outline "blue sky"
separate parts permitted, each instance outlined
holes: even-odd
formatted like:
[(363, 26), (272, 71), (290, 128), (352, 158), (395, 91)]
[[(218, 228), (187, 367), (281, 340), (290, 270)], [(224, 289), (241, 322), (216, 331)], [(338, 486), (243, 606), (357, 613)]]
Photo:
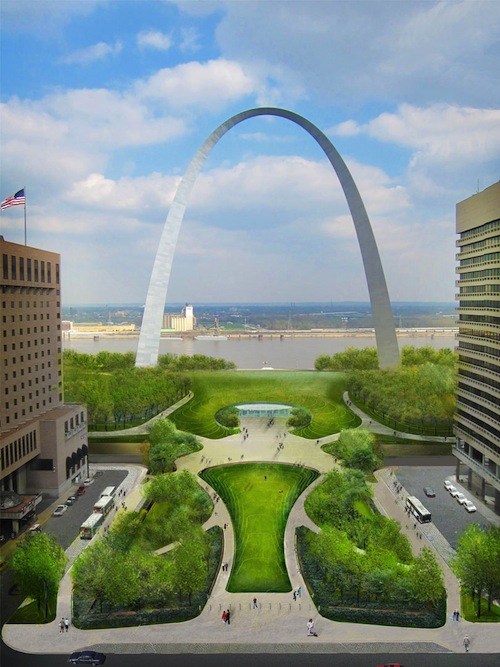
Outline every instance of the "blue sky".
[[(176, 187), (195, 152), (212, 130), (235, 113), (256, 106), (281, 106), (305, 116), (329, 136), (351, 170), (371, 219), (392, 301), (452, 301), (455, 293), (455, 204), (498, 180), (500, 161), (500, 31), (500, 2), (485, 0), (445, 1), (193, 0), (1, 0), (0, 198), (27, 186), (28, 244), (62, 254), (64, 304), (144, 302), (158, 242)], [(193, 190), (180, 235), (168, 295), (169, 302), (277, 302), (367, 300), (367, 290), (353, 225), (337, 177), (314, 141), (302, 129), (283, 119), (257, 118), (238, 125), (221, 140), (210, 155)], [(22, 206), (1, 213), (1, 232), (11, 242), (24, 243)]]

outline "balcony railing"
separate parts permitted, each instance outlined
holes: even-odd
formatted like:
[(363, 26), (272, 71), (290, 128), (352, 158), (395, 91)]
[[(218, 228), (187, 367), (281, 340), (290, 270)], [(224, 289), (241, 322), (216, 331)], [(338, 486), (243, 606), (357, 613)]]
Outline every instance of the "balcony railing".
[(456, 445), (453, 449), (454, 455), (480, 476), (482, 478), (487, 480), (496, 490), (500, 491), (500, 479), (488, 468), (480, 464), (467, 454), (465, 452), (460, 446)]

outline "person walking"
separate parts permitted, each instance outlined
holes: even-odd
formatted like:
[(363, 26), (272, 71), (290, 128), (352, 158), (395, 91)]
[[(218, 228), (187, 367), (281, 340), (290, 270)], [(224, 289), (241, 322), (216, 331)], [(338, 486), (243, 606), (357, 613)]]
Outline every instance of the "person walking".
[(227, 612), (224, 610), (222, 614), (221, 620), (225, 625), (227, 621)]
[(253, 601), (253, 608), (258, 608), (257, 600), (254, 596)]
[(315, 632), (313, 619), (311, 617), (307, 623), (307, 636), (313, 636), (317, 637), (318, 636), (316, 632)]
[(60, 632), (63, 633), (65, 628), (65, 624), (64, 619), (61, 619), (60, 624), (59, 622)]
[(68, 618), (65, 618), (64, 623), (66, 633), (67, 631), (68, 633), (70, 623)]
[(466, 652), (469, 652), (470, 642), (470, 638), (467, 636), (469, 635), (465, 635), (463, 642), (465, 649)]
[(230, 622), (231, 613), (229, 609), (226, 612), (226, 622), (229, 626)]

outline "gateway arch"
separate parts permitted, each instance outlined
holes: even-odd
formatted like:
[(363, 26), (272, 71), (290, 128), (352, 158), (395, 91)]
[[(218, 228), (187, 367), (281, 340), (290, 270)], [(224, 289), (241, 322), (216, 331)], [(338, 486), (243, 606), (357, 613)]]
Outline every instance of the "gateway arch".
[(190, 194), (200, 170), (214, 146), (232, 127), (250, 118), (261, 116), (277, 116), (291, 121), (303, 128), (321, 147), (336, 173), (345, 195), (353, 220), (361, 252), (370, 299), (380, 366), (389, 367), (399, 364), (399, 352), (387, 286), (376, 242), (363, 202), (353, 179), (344, 161), (327, 136), (312, 123), (298, 114), (284, 109), (267, 107), (246, 110), (231, 117), (213, 131), (196, 153), (179, 185), (167, 217), (158, 248), (153, 268), (144, 311), (136, 359), (136, 367), (155, 366), (158, 359), (162, 321), (173, 260), (178, 236)]

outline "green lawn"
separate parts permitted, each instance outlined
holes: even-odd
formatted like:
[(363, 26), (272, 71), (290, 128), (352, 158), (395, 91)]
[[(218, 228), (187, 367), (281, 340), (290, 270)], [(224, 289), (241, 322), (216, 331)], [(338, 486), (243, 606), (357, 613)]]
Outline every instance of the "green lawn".
[(237, 464), (213, 468), (202, 472), (200, 476), (214, 488), (228, 507), (235, 536), (235, 558), (227, 588), (228, 592), (287, 592), (292, 589), (286, 568), (284, 554), (284, 536), (286, 523), (291, 509), (299, 496), (319, 475), (316, 471), (295, 466), (271, 464)]
[(481, 603), (481, 617), (477, 618), (477, 598), (474, 602), (471, 595), (463, 590), (462, 590), (460, 595), (461, 605), (461, 613), (463, 618), (468, 621), (474, 623), (491, 623), (493, 622), (500, 623), (500, 607), (492, 602), (491, 611), (488, 611), (488, 604), (487, 599), (482, 598)]
[(275, 371), (271, 372), (251, 371), (191, 372), (193, 399), (173, 413), (170, 418), (180, 430), (215, 439), (225, 437), (230, 431), (217, 424), (214, 417), (218, 410), (224, 407), (239, 403), (266, 402), (291, 404), (297, 407), (303, 407), (310, 411), (313, 417), (310, 426), (295, 433), (305, 438), (316, 439), (334, 433), (346, 428), (354, 428), (360, 424), (360, 419), (343, 404), (342, 395), (345, 389), (345, 376), (341, 373), (322, 373), (314, 371)]

